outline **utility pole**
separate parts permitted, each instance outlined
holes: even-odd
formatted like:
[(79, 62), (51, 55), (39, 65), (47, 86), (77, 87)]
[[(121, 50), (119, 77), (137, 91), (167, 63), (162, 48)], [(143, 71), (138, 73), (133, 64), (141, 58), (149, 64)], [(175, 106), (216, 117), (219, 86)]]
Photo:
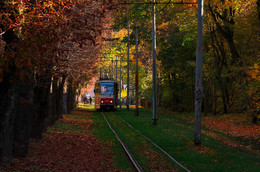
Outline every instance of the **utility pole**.
[(203, 0), (198, 0), (198, 15), (197, 42), (196, 62), (196, 74), (195, 79), (196, 77), (195, 86), (195, 110), (194, 129), (194, 145), (198, 146), (201, 145), (201, 113), (203, 97), (203, 93), (202, 76), (202, 71), (203, 65), (202, 67), (203, 55), (203, 51), (202, 47), (203, 41)]
[(117, 66), (118, 60), (118, 56), (116, 54), (116, 77), (115, 81), (117, 82)]
[(136, 100), (135, 115), (135, 116), (139, 116), (139, 112), (138, 105), (139, 107), (138, 96), (138, 84), (139, 86), (138, 79), (138, 21), (136, 21), (136, 65), (135, 80), (135, 86), (136, 96), (135, 94)]
[(130, 49), (130, 21), (128, 21), (128, 47), (127, 62), (127, 102), (126, 100), (127, 104), (127, 111), (129, 111), (129, 59), (130, 51), (129, 53)]
[(121, 49), (120, 62), (120, 108), (121, 110), (122, 102), (122, 47)]
[(114, 65), (113, 56), (112, 58), (112, 68), (111, 77), (112, 75), (111, 79), (114, 79)]
[(101, 71), (101, 59), (102, 57), (100, 55), (100, 81), (102, 76)]
[[(119, 4), (128, 5), (134, 4), (145, 5), (152, 5), (152, 15), (153, 21), (152, 36), (152, 45), (153, 51), (152, 49), (153, 59), (153, 125), (157, 125), (157, 87), (157, 77), (156, 60), (156, 16), (155, 12), (156, 8), (155, 5), (160, 4), (167, 4), (165, 5), (172, 4), (178, 5), (191, 4), (198, 4), (195, 2), (183, 2), (183, 0), (180, 1), (182, 2), (170, 2), (172, 1), (166, 2), (155, 2), (155, 0), (152, 0), (152, 2), (124, 2)], [(198, 0), (201, 1), (203, 0)]]
[(152, 32), (152, 49), (153, 63), (152, 67), (153, 73), (153, 125), (157, 125), (157, 93), (157, 77), (156, 60), (156, 18), (155, 9), (156, 11), (155, 4), (155, 0), (153, 0), (152, 7), (152, 17), (153, 21)]

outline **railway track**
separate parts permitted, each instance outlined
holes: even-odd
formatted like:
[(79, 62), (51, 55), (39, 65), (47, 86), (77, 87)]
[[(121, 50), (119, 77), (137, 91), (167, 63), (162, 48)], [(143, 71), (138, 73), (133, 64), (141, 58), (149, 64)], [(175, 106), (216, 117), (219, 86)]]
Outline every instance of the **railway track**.
[(136, 160), (135, 160), (133, 156), (126, 146), (115, 131), (110, 124), (107, 119), (103, 112), (100, 113), (103, 115), (103, 116), (109, 127), (112, 131), (120, 143), (124, 150), (126, 154), (135, 168), (138, 172), (143, 172), (143, 170)]
[(132, 126), (119, 116), (118, 116), (120, 119), (121, 120), (125, 123), (131, 128), (141, 135), (147, 140), (151, 143), (156, 147), (167, 156), (175, 163), (181, 167), (183, 169), (188, 172), (192, 172), (184, 166), (175, 159), (168, 153), (163, 149), (160, 147), (149, 138), (142, 133), (138, 130), (136, 129)]
[[(118, 117), (118, 118), (140, 135), (141, 135), (148, 141), (156, 147), (167, 156), (175, 163), (184, 170), (188, 172), (190, 172), (190, 170), (188, 169), (180, 163), (175, 159), (168, 153), (163, 149), (155, 143), (149, 138), (142, 133), (127, 122), (119, 116)], [(112, 127), (106, 118), (106, 117), (103, 112), (101, 112), (103, 116), (109, 127), (115, 135), (123, 148), (125, 152), (129, 158), (131, 162), (137, 171), (143, 171), (143, 170), (136, 160), (134, 158), (130, 152), (122, 141), (118, 135)]]

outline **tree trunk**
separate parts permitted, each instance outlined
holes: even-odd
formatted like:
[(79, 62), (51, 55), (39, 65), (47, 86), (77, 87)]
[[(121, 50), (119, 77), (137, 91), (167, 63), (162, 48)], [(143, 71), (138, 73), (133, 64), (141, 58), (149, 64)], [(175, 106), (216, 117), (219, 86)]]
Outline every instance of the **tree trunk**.
[(69, 84), (68, 82), (68, 90), (67, 101), (67, 105), (68, 113), (70, 113), (73, 109), (75, 106), (74, 107), (75, 101), (75, 96), (73, 92), (73, 88), (72, 85), (73, 81), (70, 77), (68, 80)]
[(15, 120), (14, 138), (13, 149), (13, 156), (16, 157), (25, 157), (27, 154), (28, 150), (28, 146), (31, 133), (32, 126), (33, 106), (33, 91), (34, 87), (33, 82), (34, 81), (30, 80), (25, 83), (19, 83), (19, 92), (17, 106), (17, 114)]
[(212, 85), (211, 83), (212, 87), (212, 114), (215, 115), (216, 115), (216, 105), (217, 101), (216, 92), (215, 84), (215, 80), (212, 80)]
[(57, 95), (57, 83), (58, 81), (55, 77), (52, 82), (51, 98), (51, 103), (52, 101), (51, 106), (51, 118), (50, 116), (51, 121), (51, 125), (53, 125), (55, 123), (56, 119), (57, 109), (56, 104), (57, 98), (56, 93)]
[(260, 0), (257, 0), (257, 6), (258, 16), (258, 20), (259, 30), (260, 28)]
[(208, 99), (207, 101), (208, 97), (208, 94), (207, 89), (204, 89), (204, 93), (203, 97), (204, 95), (203, 99), (204, 105), (203, 103), (204, 109), (204, 113), (206, 117), (208, 114), (208, 110), (207, 107), (208, 109), (207, 104)]
[[(216, 78), (219, 85), (222, 96), (223, 106), (224, 113), (228, 113), (229, 111), (229, 95), (226, 86), (231, 83), (228, 83), (229, 79), (230, 80), (228, 76), (224, 77), (221, 75), (224, 67), (228, 68), (227, 65), (226, 60), (227, 62), (225, 48), (224, 49), (224, 44), (221, 39), (219, 40), (217, 39), (217, 35), (215, 30), (213, 26), (211, 29), (211, 40), (214, 51), (214, 55), (215, 59), (214, 66), (216, 69), (215, 74), (216, 72)], [(216, 110), (216, 93), (215, 81), (213, 81), (213, 85), (214, 89), (213, 97), (215, 97), (213, 101), (213, 108), (215, 112)]]
[(64, 114), (68, 114), (68, 110), (67, 106), (69, 105), (67, 105), (68, 101), (67, 103), (68, 98), (68, 94), (66, 93), (64, 93), (63, 96), (63, 101), (62, 99), (63, 103), (63, 112)]
[(42, 78), (38, 79), (38, 81), (37, 85), (34, 90), (33, 106), (34, 110), (33, 119), (33, 123), (31, 135), (32, 138), (41, 139), (42, 137), (42, 133), (44, 129), (44, 121), (46, 118), (48, 114), (48, 94), (49, 96), (51, 78), (47, 76), (42, 76)]
[(16, 112), (16, 106), (17, 100), (18, 88), (11, 84), (9, 79), (11, 78), (5, 76), (3, 80), (0, 84), (0, 98), (1, 96), (0, 103), (0, 162), (8, 163), (12, 161), (12, 157), (13, 143), (14, 124)]
[(52, 104), (53, 104), (52, 100), (52, 96), (51, 92), (49, 92), (47, 100), (47, 115), (44, 121), (43, 128), (43, 132), (46, 133), (49, 126), (51, 126), (53, 124), (52, 121), (52, 112), (53, 114), (52, 109)]
[(225, 114), (228, 114), (229, 112), (229, 96), (228, 91), (226, 87), (223, 83), (221, 78), (218, 78), (218, 82), (220, 87), (220, 90), (222, 95), (223, 109)]
[(57, 107), (56, 116), (56, 120), (60, 119), (61, 117), (62, 119), (62, 114), (64, 113), (63, 102), (63, 92), (64, 86), (66, 79), (66, 77), (64, 76), (61, 78), (60, 79), (59, 85), (55, 94), (56, 96), (56, 109)]

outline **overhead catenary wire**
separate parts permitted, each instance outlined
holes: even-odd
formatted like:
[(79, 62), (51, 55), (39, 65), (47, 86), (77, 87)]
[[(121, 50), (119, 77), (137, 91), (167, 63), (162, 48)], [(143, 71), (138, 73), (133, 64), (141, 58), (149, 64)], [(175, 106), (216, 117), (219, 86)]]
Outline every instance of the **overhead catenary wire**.
[(164, 9), (162, 9), (158, 12), (155, 13), (158, 14), (165, 10), (168, 5), (170, 4), (171, 0), (169, 0), (169, 2), (162, 8)]

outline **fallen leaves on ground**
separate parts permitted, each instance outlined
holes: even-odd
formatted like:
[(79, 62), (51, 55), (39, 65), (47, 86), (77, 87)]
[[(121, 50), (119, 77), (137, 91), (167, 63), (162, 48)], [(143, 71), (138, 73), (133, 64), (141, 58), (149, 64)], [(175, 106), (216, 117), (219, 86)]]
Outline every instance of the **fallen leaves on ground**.
[(113, 158), (111, 153), (109, 153), (109, 145), (104, 145), (100, 143), (98, 139), (93, 136), (89, 130), (92, 123), (91, 121), (87, 121), (65, 117), (57, 122), (61, 124), (66, 124), (72, 127), (79, 125), (81, 126), (81, 132), (77, 133), (70, 131), (63, 132), (59, 129), (54, 127), (51, 128), (51, 132), (43, 135), (43, 139), (39, 141), (31, 140), (28, 157), (19, 159), (14, 159), (13, 164), (4, 166), (6, 171), (14, 170), (27, 171), (64, 171), (62, 172), (71, 171), (120, 171), (113, 167), (114, 164), (112, 160)]
[[(255, 147), (260, 147), (260, 126), (258, 125), (252, 124), (251, 120), (251, 116), (247, 114), (229, 114), (227, 115), (222, 115), (202, 117), (202, 126), (210, 130), (206, 130), (202, 129), (202, 133), (230, 146), (249, 150), (250, 151), (255, 152), (260, 154), (260, 150)], [(177, 118), (187, 122), (188, 123), (193, 124), (194, 120), (192, 116), (184, 115), (178, 115)], [(235, 138), (239, 139), (235, 140), (228, 138), (228, 136), (231, 136)], [(202, 152), (204, 151), (198, 150), (194, 150), (198, 152)], [(242, 143), (246, 141), (246, 144)]]
[(259, 137), (260, 133), (260, 126), (251, 123), (251, 119), (245, 114), (227, 114), (229, 115), (217, 116), (205, 117), (202, 121), (203, 126), (204, 126), (213, 130), (219, 131), (231, 136), (238, 137), (252, 137), (256, 139)]
[(163, 158), (162, 156), (161, 156), (154, 150), (149, 147), (146, 142), (142, 142), (143, 146), (142, 147), (138, 146), (135, 147), (139, 152), (147, 158), (150, 163), (150, 166), (145, 168), (148, 169), (150, 170), (148, 171), (168, 171), (175, 172), (176, 170), (171, 167)]

